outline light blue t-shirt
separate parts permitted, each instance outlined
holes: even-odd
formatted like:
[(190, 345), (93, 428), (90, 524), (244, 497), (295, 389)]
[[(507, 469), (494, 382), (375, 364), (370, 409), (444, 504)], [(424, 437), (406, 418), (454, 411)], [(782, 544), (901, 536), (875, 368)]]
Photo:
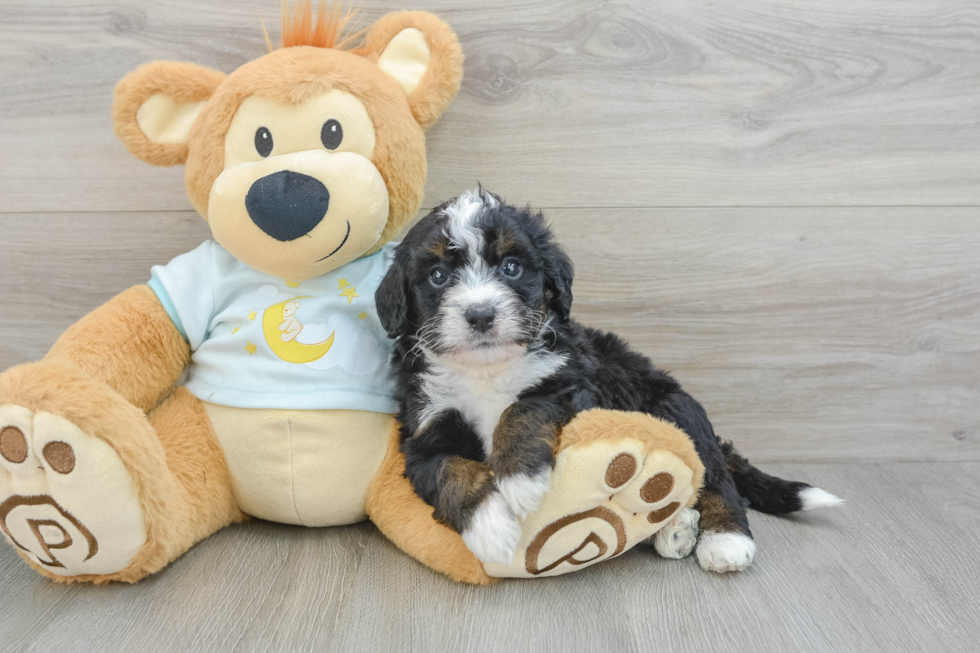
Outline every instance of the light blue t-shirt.
[(300, 282), (279, 279), (246, 266), (214, 241), (207, 241), (191, 252), (179, 256), (165, 266), (153, 266), (150, 285), (174, 323), (190, 344), (192, 358), (185, 387), (196, 397), (215, 404), (244, 408), (347, 409), (392, 413), (398, 410), (388, 361), (392, 344), (380, 323), (374, 301), (374, 293), (390, 265), (395, 244), (389, 244), (375, 254), (350, 263), (323, 276)]

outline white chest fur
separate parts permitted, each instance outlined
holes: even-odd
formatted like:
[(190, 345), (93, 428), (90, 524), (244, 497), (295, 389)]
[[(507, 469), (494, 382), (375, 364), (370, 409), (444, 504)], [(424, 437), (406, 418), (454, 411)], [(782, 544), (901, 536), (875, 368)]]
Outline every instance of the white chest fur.
[(547, 351), (536, 351), (521, 355), (502, 363), (476, 367), (457, 365), (450, 361), (441, 360), (430, 363), (430, 370), (422, 376), (422, 390), (428, 401), (420, 420), (423, 426), (441, 413), (448, 410), (458, 410), (482, 438), (485, 454), (489, 456), (492, 448), (493, 434), (502, 413), (514, 402), (521, 393), (557, 371), (566, 361), (566, 356)]

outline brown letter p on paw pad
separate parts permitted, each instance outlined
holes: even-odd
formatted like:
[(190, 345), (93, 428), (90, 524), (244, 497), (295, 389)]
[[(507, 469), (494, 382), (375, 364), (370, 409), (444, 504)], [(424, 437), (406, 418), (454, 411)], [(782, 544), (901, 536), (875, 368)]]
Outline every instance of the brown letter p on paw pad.
[(19, 428), (11, 426), (7, 426), (0, 431), (0, 455), (9, 462), (16, 464), (23, 463), (27, 457), (28, 447), (26, 438), (23, 433)]
[(54, 441), (45, 445), (43, 449), (43, 455), (45, 459), (55, 471), (61, 474), (67, 474), (74, 470), (75, 462), (75, 457), (73, 449), (67, 443)]

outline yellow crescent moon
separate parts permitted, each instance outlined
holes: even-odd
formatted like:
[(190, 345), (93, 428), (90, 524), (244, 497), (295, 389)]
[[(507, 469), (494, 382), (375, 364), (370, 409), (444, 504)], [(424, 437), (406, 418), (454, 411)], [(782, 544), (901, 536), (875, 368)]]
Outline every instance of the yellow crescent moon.
[(335, 336), (335, 332), (322, 342), (314, 344), (305, 344), (294, 341), (285, 342), (280, 338), (281, 334), (278, 328), (285, 318), (283, 312), (286, 303), (307, 297), (296, 297), (276, 304), (266, 309), (263, 315), (262, 327), (265, 339), (271, 350), (280, 358), (288, 362), (303, 364), (315, 361), (322, 357), (331, 349)]

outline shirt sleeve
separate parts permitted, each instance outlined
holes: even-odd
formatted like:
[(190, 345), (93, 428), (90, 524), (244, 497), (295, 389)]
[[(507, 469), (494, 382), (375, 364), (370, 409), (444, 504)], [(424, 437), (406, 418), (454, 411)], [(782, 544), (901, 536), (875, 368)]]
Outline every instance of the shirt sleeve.
[(176, 327), (188, 342), (193, 352), (204, 342), (215, 307), (213, 284), (213, 242), (207, 241), (193, 251), (180, 255), (164, 266), (154, 266), (151, 271), (152, 276), (148, 284), (154, 292)]

